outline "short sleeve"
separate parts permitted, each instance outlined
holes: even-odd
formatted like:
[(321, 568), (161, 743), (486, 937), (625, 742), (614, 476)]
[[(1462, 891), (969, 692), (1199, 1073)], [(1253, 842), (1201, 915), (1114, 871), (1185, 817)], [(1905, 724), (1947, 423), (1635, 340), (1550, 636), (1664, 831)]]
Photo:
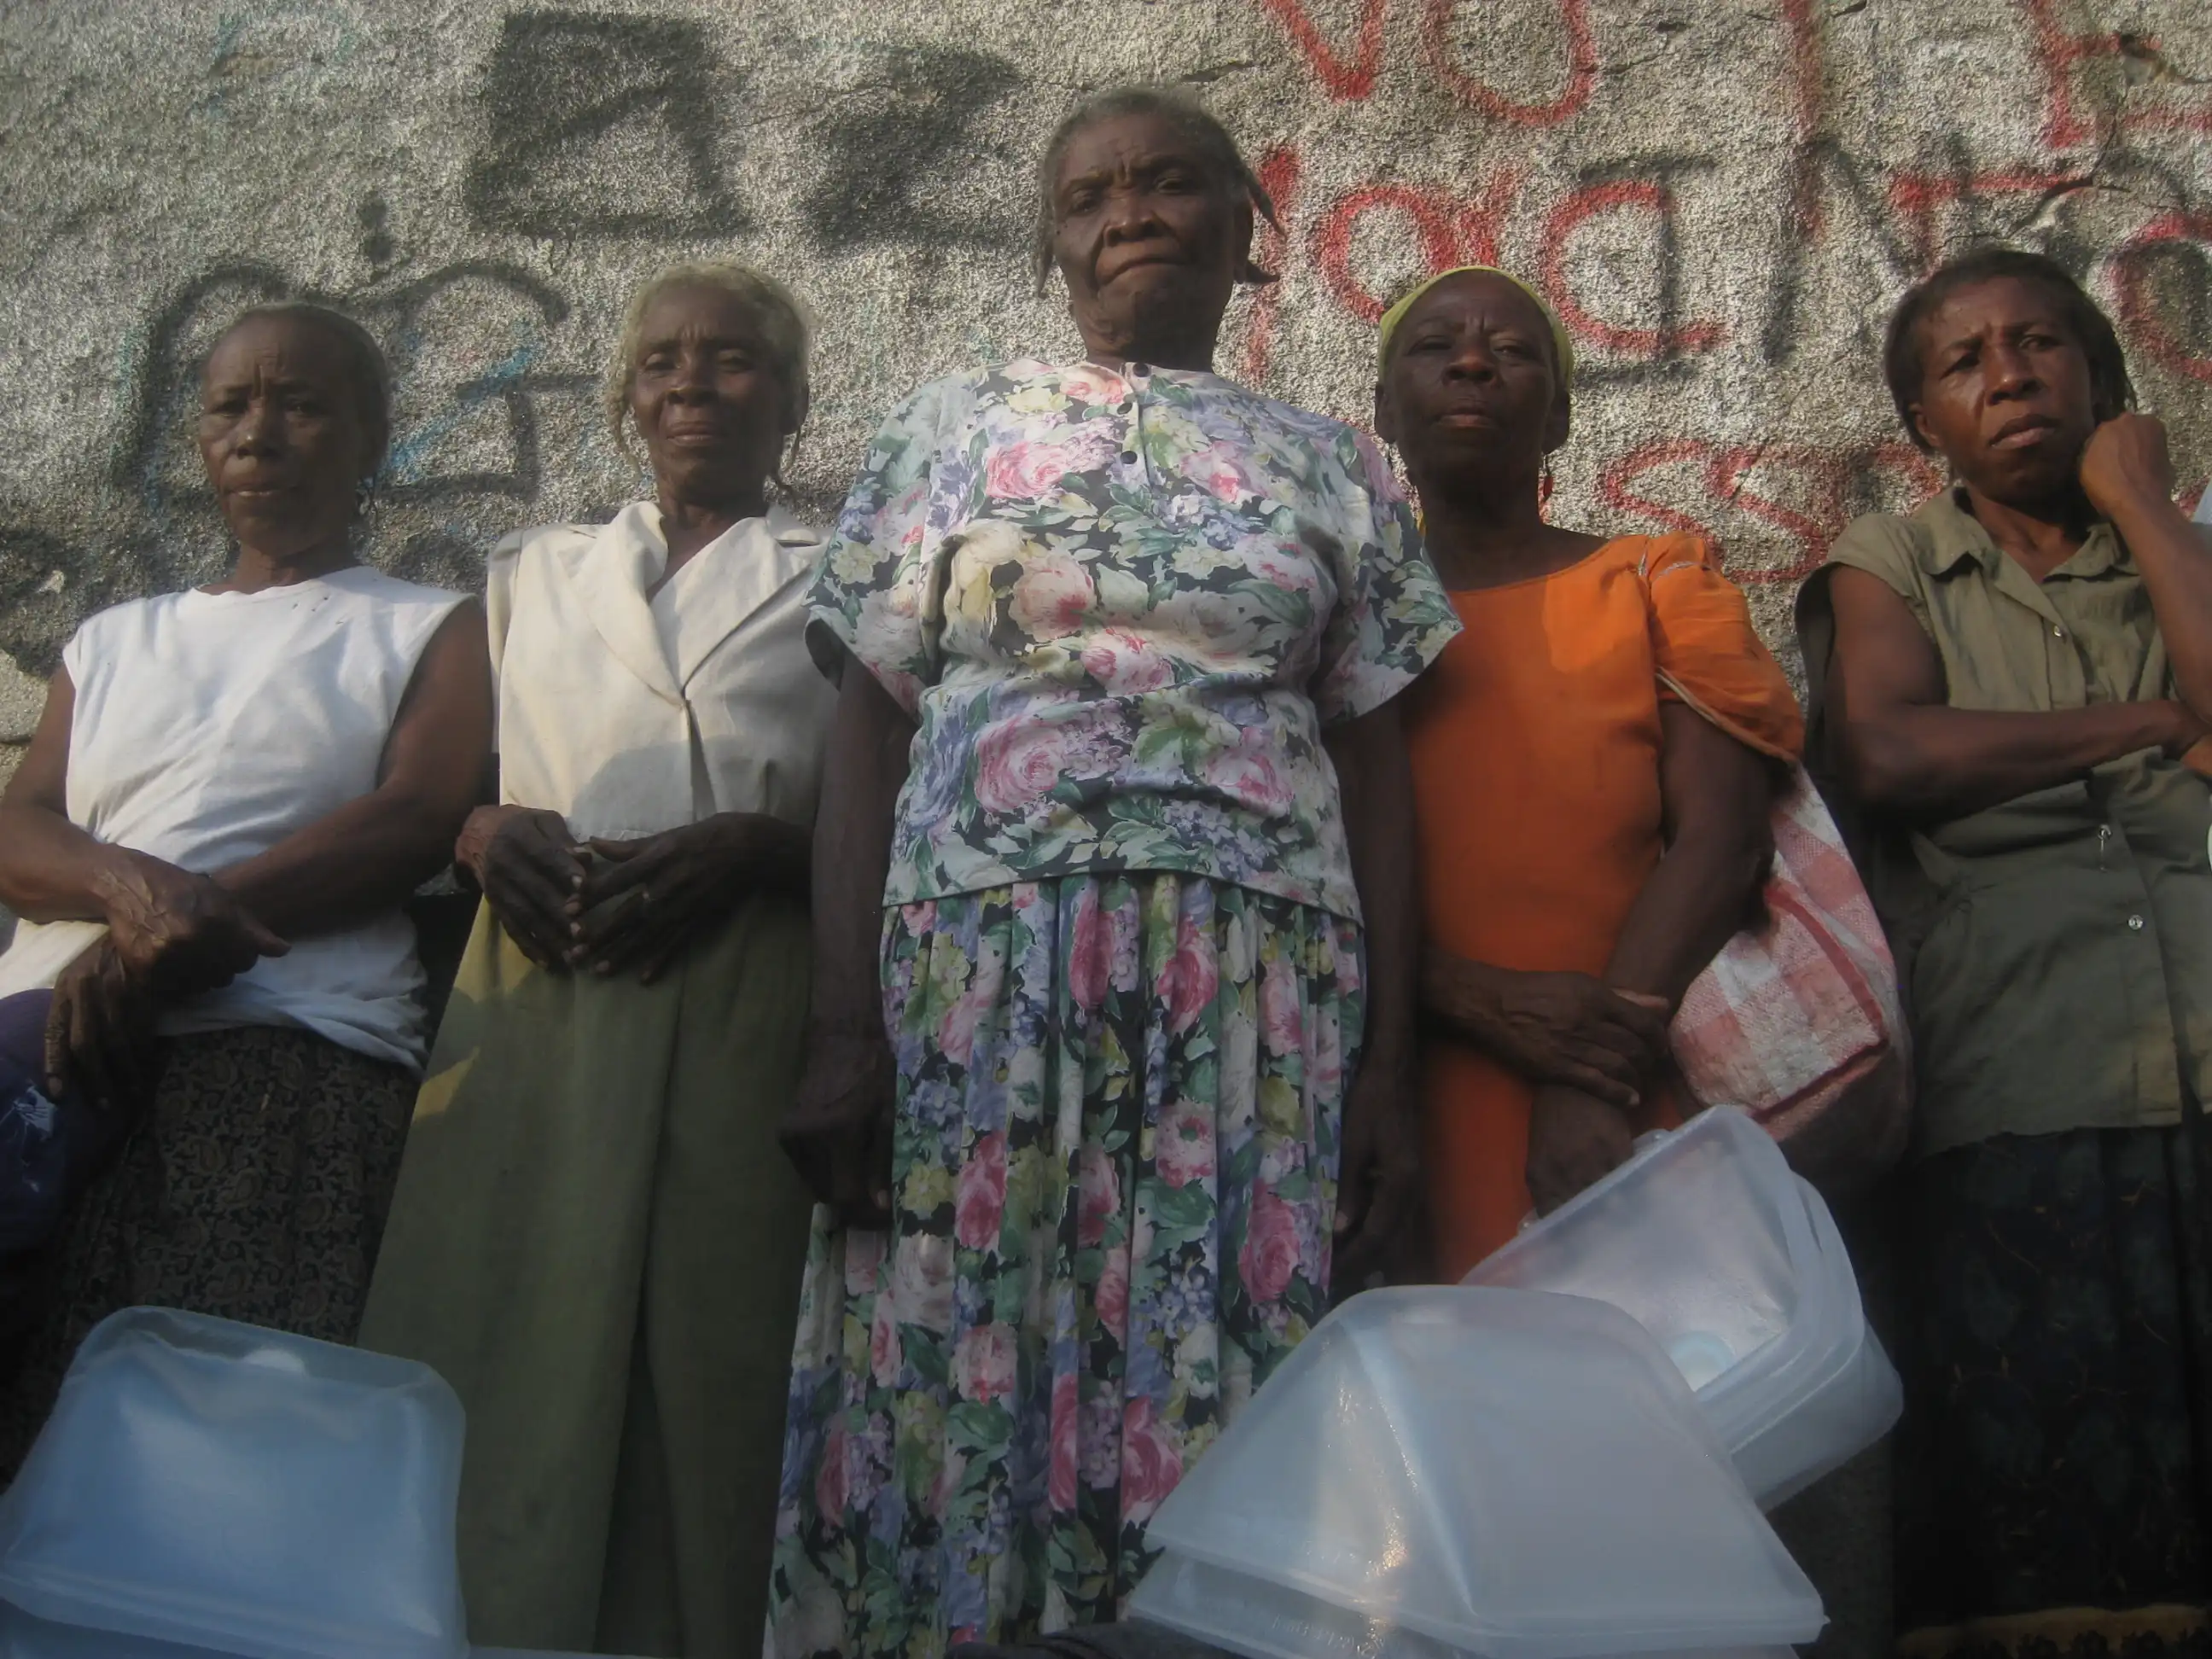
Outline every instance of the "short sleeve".
[(945, 420), (954, 382), (937, 382), (916, 393), (890, 415), (873, 441), (820, 558), (807, 602), (806, 641), (818, 667), (833, 678), (841, 671), (840, 645), (869, 670), (910, 714), (917, 713), (921, 690), (939, 675), (939, 628), (932, 576), (942, 527), (933, 532), (931, 508)]
[(1346, 480), (1347, 521), (1341, 543), (1338, 600), (1324, 629), (1320, 664), (1311, 684), (1311, 698), (1323, 726), (1340, 724), (1376, 709), (1404, 690), (1438, 658), (1462, 626), (1425, 553), (1410, 504), (1370, 439), (1345, 428), (1335, 458)]
[(1803, 715), (1787, 678), (1753, 625), (1744, 592), (1722, 571), (1717, 551), (1699, 537), (1669, 537), (1655, 547), (1646, 568), (1653, 652), (1663, 698), (1683, 702), (1747, 746), (1777, 760), (1794, 763), (1803, 756)]

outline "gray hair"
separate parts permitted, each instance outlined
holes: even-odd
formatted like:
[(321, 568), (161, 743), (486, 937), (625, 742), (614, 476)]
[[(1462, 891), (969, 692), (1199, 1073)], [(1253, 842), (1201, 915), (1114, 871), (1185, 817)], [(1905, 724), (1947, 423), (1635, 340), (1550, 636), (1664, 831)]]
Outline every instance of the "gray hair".
[[(1047, 145), (1039, 167), (1032, 253), (1037, 294), (1044, 294), (1054, 263), (1053, 253), (1058, 225), (1057, 190), (1059, 171), (1075, 137), (1103, 122), (1130, 116), (1151, 116), (1161, 118), (1194, 149), (1205, 165), (1249, 201), (1257, 216), (1280, 231), (1281, 222), (1271, 196), (1247, 162), (1229, 131), (1195, 96), (1178, 88), (1162, 85), (1127, 85), (1102, 91), (1084, 100), (1057, 125)], [(1273, 283), (1276, 276), (1248, 258), (1238, 280), (1256, 283)]]
[(364, 489), (371, 486), (382, 470), (388, 455), (393, 423), (393, 380), (388, 360), (376, 339), (359, 320), (330, 306), (308, 301), (287, 301), (256, 305), (240, 313), (223, 331), (217, 343), (249, 323), (264, 319), (301, 322), (320, 330), (339, 347), (345, 374), (354, 392), (356, 412), (368, 441), (369, 458), (360, 481)]
[[(811, 405), (809, 364), (811, 321), (805, 305), (785, 284), (754, 269), (731, 262), (684, 262), (665, 268), (641, 286), (630, 298), (605, 382), (605, 407), (610, 429), (620, 453), (634, 462), (638, 459), (629, 442), (629, 396), (635, 384), (644, 319), (652, 305), (667, 292), (680, 288), (707, 288), (726, 294), (738, 301), (767, 357), (767, 367), (785, 393), (793, 451)], [(783, 483), (781, 461), (770, 476), (780, 484)]]

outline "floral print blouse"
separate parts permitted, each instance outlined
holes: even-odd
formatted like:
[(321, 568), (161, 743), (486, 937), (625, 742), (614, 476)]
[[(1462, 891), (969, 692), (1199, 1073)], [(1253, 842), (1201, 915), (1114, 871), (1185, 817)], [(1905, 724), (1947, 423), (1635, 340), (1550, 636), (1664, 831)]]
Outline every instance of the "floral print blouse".
[(1276, 403), (1207, 373), (1022, 362), (933, 382), (894, 412), (873, 443), (821, 564), (811, 598), (810, 634), (825, 628), (872, 672), (919, 723), (909, 775), (898, 802), (887, 906), (1081, 872), (1178, 870), (1359, 917), (1334, 774), (1319, 732), (1385, 704), (1432, 663), (1460, 625), (1420, 545), (1409, 507), (1370, 439), (1340, 422)]

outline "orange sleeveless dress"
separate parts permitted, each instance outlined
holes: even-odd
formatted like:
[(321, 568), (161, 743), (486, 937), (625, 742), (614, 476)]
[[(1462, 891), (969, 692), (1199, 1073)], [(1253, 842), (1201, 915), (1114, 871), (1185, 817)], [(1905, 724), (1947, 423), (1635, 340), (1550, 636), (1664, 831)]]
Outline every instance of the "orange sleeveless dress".
[[(1408, 695), (1407, 720), (1415, 784), (1425, 938), (1455, 954), (1509, 969), (1603, 973), (1627, 915), (1662, 854), (1661, 700), (1678, 697), (1759, 752), (1794, 763), (1802, 750), (1802, 719), (1787, 678), (1753, 629), (1743, 593), (1721, 572), (1719, 555), (1698, 537), (1620, 537), (1548, 578), (1450, 594), (1465, 629)], [(1431, 1036), (1423, 1052), (1431, 1206), (1441, 1277), (1452, 1281), (1512, 1236), (1531, 1207), (1524, 1176), (1532, 1085), (1463, 1042)], [(1664, 1103), (1647, 1109), (1659, 1122), (1673, 1121)]]

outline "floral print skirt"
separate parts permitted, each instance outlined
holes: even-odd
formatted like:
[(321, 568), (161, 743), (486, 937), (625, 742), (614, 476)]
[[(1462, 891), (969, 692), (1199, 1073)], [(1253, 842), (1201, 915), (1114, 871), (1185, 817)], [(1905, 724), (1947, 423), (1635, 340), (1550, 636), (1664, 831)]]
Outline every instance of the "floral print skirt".
[(768, 1638), (771, 1655), (938, 1659), (952, 1643), (1006, 1640), (1111, 1620), (1149, 1562), (1145, 1527), (1176, 1482), (1326, 1310), (1342, 1097), (1362, 1029), (1363, 962), (1358, 923), (1280, 898), (1187, 875), (1145, 873), (1025, 883), (887, 911), (883, 950), (886, 1013), (899, 1063), (893, 1227), (887, 1232), (842, 1231), (817, 1212), (796, 1344)]

